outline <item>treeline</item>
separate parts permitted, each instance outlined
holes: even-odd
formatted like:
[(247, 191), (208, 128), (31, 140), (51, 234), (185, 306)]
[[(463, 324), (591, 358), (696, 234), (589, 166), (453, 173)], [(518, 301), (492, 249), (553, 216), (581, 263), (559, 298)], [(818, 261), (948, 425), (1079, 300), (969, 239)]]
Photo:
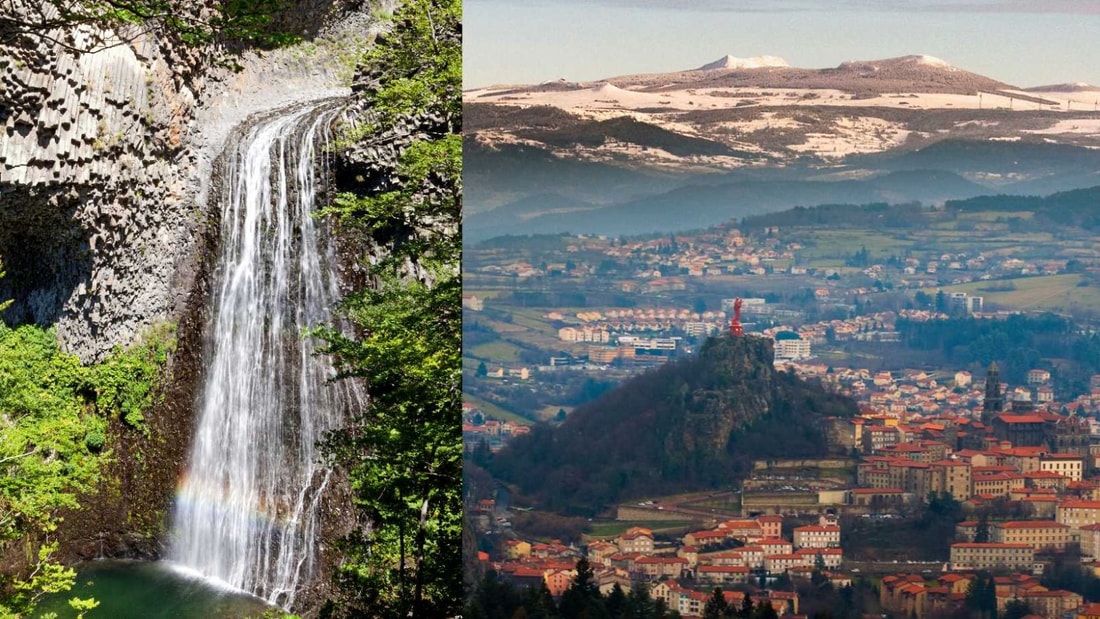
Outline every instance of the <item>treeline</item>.
[(559, 601), (555, 601), (545, 583), (540, 587), (519, 587), (500, 579), (495, 572), (489, 572), (479, 584), (462, 616), (473, 619), (568, 619), (584, 617), (594, 619), (672, 619), (681, 617), (678, 612), (669, 610), (663, 601), (652, 599), (646, 584), (640, 583), (627, 594), (617, 584), (607, 596), (602, 595), (586, 562), (579, 564), (577, 574)]
[[(1100, 210), (1095, 207), (1100, 200), (1100, 186), (1056, 193), (1046, 196), (1004, 195), (986, 195), (964, 199), (946, 200), (944, 210), (949, 218), (965, 213), (990, 212), (1034, 213), (1032, 224), (1079, 228), (1087, 230), (1100, 230)], [(741, 228), (748, 231), (760, 230), (769, 227), (851, 226), (863, 228), (890, 228), (907, 229), (927, 222), (934, 211), (918, 203), (894, 204), (870, 203), (866, 204), (827, 204), (809, 207), (797, 207), (779, 212), (744, 217)]]
[(769, 227), (810, 227), (833, 226), (855, 226), (869, 228), (907, 228), (924, 223), (928, 217), (928, 209), (917, 203), (910, 203), (893, 205), (885, 203), (871, 203), (862, 205), (848, 204), (828, 204), (810, 207), (796, 207), (784, 211), (745, 217), (741, 223), (741, 228), (746, 231), (760, 230)]
[[(595, 619), (673, 619), (681, 616), (677, 610), (669, 608), (663, 600), (652, 598), (648, 583), (634, 582), (627, 593), (617, 583), (605, 594), (601, 594), (588, 561), (582, 558), (578, 561), (575, 575), (566, 591), (556, 601), (546, 585), (526, 587), (517, 586), (503, 579), (495, 572), (489, 571), (473, 590), (463, 616), (476, 619), (572, 619), (581, 617)], [(837, 587), (819, 570), (809, 579), (794, 580), (783, 574), (769, 584), (773, 590), (798, 592), (798, 614), (816, 619), (858, 617), (881, 612), (877, 593), (867, 580), (861, 579), (852, 584)], [(766, 594), (751, 585), (737, 585), (738, 595), (726, 596), (720, 587), (698, 585), (689, 581), (681, 583), (696, 590), (709, 591), (709, 597), (703, 608), (703, 619), (773, 619), (780, 615), (766, 599)]]
[(1046, 358), (1070, 359), (1076, 367), (1059, 367), (1055, 377), (1061, 381), (1055, 386), (1071, 393), (1080, 393), (1085, 387), (1089, 376), (1100, 372), (1100, 334), (1085, 335), (1068, 319), (1052, 314), (1036, 315), (1012, 315), (1003, 320), (993, 320), (964, 317), (935, 321), (897, 320), (896, 327), (907, 346), (915, 349), (941, 351), (946, 361), (957, 366), (988, 365), (996, 360), (1002, 379), (1009, 383), (1024, 384), (1029, 369), (1050, 366), (1042, 360)]
[(949, 200), (944, 204), (948, 211), (962, 212), (1000, 211), (1011, 212), (1034, 212), (1034, 221), (1090, 230), (1100, 230), (1100, 210), (1096, 206), (1100, 199), (1100, 186), (1051, 194), (1045, 197), (1035, 196), (1001, 195), (983, 196), (962, 200)]

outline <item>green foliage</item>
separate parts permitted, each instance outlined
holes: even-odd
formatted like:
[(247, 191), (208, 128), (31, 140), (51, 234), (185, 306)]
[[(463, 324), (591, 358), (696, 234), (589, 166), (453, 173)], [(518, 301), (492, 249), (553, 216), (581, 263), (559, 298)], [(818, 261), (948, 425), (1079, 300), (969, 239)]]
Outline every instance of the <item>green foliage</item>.
[(156, 386), (162, 369), (176, 346), (174, 325), (165, 325), (151, 331), (141, 344), (125, 349), (117, 349), (107, 360), (89, 369), (89, 386), (94, 390), (96, 407), (103, 415), (119, 414), (129, 426), (145, 431), (143, 412), (157, 402)]
[(993, 578), (987, 574), (982, 574), (973, 579), (969, 584), (964, 602), (965, 607), (973, 611), (981, 618), (995, 618), (997, 614), (996, 587)]
[(653, 601), (646, 582), (636, 582), (631, 585), (630, 592), (625, 594), (617, 584), (607, 596), (602, 596), (591, 580), (591, 573), (582, 577), (580, 571), (562, 597), (560, 606), (556, 605), (545, 583), (540, 587), (518, 588), (499, 578), (496, 572), (489, 572), (478, 584), (462, 615), (470, 619), (512, 619), (525, 616), (529, 619), (570, 619), (578, 617), (617, 619), (672, 619), (679, 616), (678, 612), (668, 610), (662, 601)]
[[(39, 599), (48, 594), (61, 593), (70, 589), (75, 582), (76, 575), (73, 569), (64, 567), (51, 561), (51, 557), (58, 550), (57, 542), (41, 544), (37, 554), (37, 560), (30, 574), (24, 579), (16, 580), (11, 586), (13, 593), (9, 599), (0, 601), (0, 619), (16, 619), (30, 614)], [(69, 601), (70, 607), (79, 612), (78, 617), (83, 617), (84, 612), (95, 608), (100, 604), (94, 599), (73, 598)]]
[[(118, 413), (132, 423), (139, 421), (142, 410), (153, 402), (151, 394), (170, 345), (165, 339), (116, 353), (100, 364), (83, 367), (77, 358), (60, 350), (54, 332), (33, 326), (8, 327), (0, 323), (0, 544), (11, 543), (28, 535), (43, 539), (56, 529), (58, 509), (79, 509), (78, 496), (92, 491), (100, 478), (100, 467), (110, 451), (107, 447), (107, 415)], [(57, 545), (46, 543), (40, 547), (37, 563), (28, 577), (10, 583), (0, 576), (0, 588), (10, 586), (15, 595), (0, 603), (0, 615), (26, 613), (42, 594), (65, 591), (72, 585), (74, 574), (51, 561)], [(94, 601), (76, 600), (73, 608), (81, 613), (94, 608)]]
[[(48, 0), (45, 4), (56, 10), (52, 13), (39, 7), (32, 8), (17, 18), (0, 17), (0, 44), (12, 44), (17, 36), (32, 36), (49, 37), (51, 29), (85, 25), (108, 26), (123, 24), (137, 24), (148, 30), (159, 29), (189, 45), (204, 45), (216, 42), (244, 42), (266, 46), (285, 45), (296, 41), (298, 37), (272, 29), (273, 20), (287, 7), (286, 0), (221, 0), (211, 3), (198, 3), (187, 0)], [(92, 35), (88, 42), (72, 50), (80, 52), (92, 52), (107, 46), (110, 42), (91, 31)], [(64, 46), (69, 45), (63, 41), (57, 41)]]
[(456, 430), (460, 415), (460, 348), (459, 331), (460, 281), (453, 275), (431, 286), (418, 282), (405, 284), (389, 277), (379, 289), (365, 291), (349, 302), (351, 318), (368, 334), (359, 341), (331, 332), (324, 334), (345, 375), (365, 378), (372, 398), (369, 410), (329, 444), (336, 461), (348, 466), (357, 505), (370, 517), (374, 525), (370, 538), (351, 547), (345, 575), (384, 598), (380, 602), (404, 609), (415, 603), (414, 583), (423, 585), (423, 604), (438, 603), (437, 612), (450, 612), (448, 605), (461, 598), (459, 554), (461, 535), (461, 436)]
[(449, 264), (459, 252), (461, 239), (457, 232), (461, 208), (461, 135), (449, 134), (439, 139), (414, 143), (401, 155), (397, 172), (401, 182), (396, 189), (377, 194), (364, 196), (348, 193), (339, 194), (333, 206), (323, 210), (320, 214), (336, 216), (374, 238), (403, 240), (386, 260), (390, 263), (375, 266), (383, 270), (408, 260), (438, 267)]
[(703, 619), (723, 619), (732, 615), (732, 610), (729, 604), (725, 599), (721, 588), (716, 587), (713, 591), (711, 596), (705, 604), (703, 614)]
[[(563, 513), (592, 516), (603, 507), (629, 497), (727, 486), (748, 473), (753, 459), (793, 457), (824, 457), (829, 447), (821, 418), (832, 416), (850, 417), (856, 410), (852, 401), (773, 369), (771, 347), (761, 339), (721, 337), (708, 339), (697, 356), (669, 362), (656, 370), (631, 379), (596, 400), (575, 409), (557, 429), (539, 425), (498, 452), (488, 467), (494, 474), (535, 499), (541, 508)], [(778, 434), (785, 436), (784, 441), (769, 440)]]
[(461, 37), (461, 3), (457, 0), (411, 0), (400, 7), (394, 17), (396, 23), (394, 31), (363, 56), (363, 65), (381, 72), (379, 87), (373, 97), (377, 116), (373, 123), (376, 128), (389, 128), (401, 117), (425, 113), (442, 116), (452, 132), (461, 132), (461, 76), (462, 60)]
[(407, 117), (442, 119), (401, 152), (397, 169), (398, 183), (366, 196), (344, 192), (324, 214), (338, 219), (345, 233), (388, 248), (387, 258), (362, 261), (375, 281), (372, 287), (356, 290), (343, 302), (343, 311), (355, 326), (354, 337), (335, 329), (318, 331), (343, 378), (355, 378), (367, 383), (370, 407), (327, 441), (326, 453), (349, 473), (355, 504), (371, 524), (370, 532), (345, 539), (343, 566), (338, 578), (347, 595), (338, 611), (346, 615), (435, 617), (457, 614), (462, 600), (461, 562), (462, 518), (461, 471), (461, 281), (459, 276), (461, 199), (460, 74), (461, 65), (460, 4), (454, 0), (416, 0), (402, 4), (395, 16), (395, 29), (366, 54), (364, 61), (378, 77), (378, 87), (371, 97), (376, 112), (370, 123), (352, 130), (356, 139), (367, 138)]
[(88, 374), (76, 358), (60, 352), (53, 332), (29, 326), (12, 329), (0, 325), (0, 423), (3, 427), (0, 437), (0, 539), (15, 539), (30, 530), (51, 531), (54, 527), (52, 512), (60, 508), (77, 508), (76, 494), (90, 489), (98, 477), (99, 458), (85, 444), (86, 435), (105, 431), (105, 420), (88, 412), (80, 392)]

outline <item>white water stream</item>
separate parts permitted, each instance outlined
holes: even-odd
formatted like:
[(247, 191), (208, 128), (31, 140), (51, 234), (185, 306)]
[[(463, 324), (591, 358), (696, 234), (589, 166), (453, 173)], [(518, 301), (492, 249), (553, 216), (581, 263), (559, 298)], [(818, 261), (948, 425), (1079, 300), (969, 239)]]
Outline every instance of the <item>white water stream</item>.
[(299, 589), (317, 574), (317, 539), (321, 523), (321, 501), (331, 473), (322, 465), (317, 442), (340, 424), (352, 394), (325, 382), (333, 372), (325, 356), (314, 357), (314, 343), (301, 335), (306, 328), (331, 321), (338, 290), (332, 268), (333, 252), (311, 214), (319, 191), (317, 144), (328, 143), (328, 129), (334, 113), (331, 106), (315, 104), (297, 107), (255, 123), (229, 148), (221, 193), (221, 249), (215, 278), (213, 317), (207, 336), (206, 379), (187, 473), (180, 490), (173, 522), (174, 534), (169, 559), (289, 610)]

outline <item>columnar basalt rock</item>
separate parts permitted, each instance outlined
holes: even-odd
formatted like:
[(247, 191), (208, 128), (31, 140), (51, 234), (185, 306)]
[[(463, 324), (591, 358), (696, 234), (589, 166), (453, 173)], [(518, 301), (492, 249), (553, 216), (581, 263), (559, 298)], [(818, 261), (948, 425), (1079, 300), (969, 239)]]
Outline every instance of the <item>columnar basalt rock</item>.
[[(4, 47), (2, 81), (6, 107), (0, 150), (0, 254), (11, 267), (5, 291), (16, 301), (5, 316), (11, 320), (55, 324), (64, 347), (87, 361), (101, 358), (115, 346), (128, 344), (152, 324), (169, 320), (181, 311), (186, 297), (173, 292), (188, 289), (195, 270), (195, 240), (201, 218), (194, 217), (189, 166), (196, 157), (185, 140), (191, 130), (195, 104), (194, 88), (203, 88), (198, 51), (167, 45), (149, 33), (95, 31), (88, 25), (66, 30), (58, 29), (41, 38), (25, 37), (17, 47)], [(71, 41), (82, 53), (54, 41)]]

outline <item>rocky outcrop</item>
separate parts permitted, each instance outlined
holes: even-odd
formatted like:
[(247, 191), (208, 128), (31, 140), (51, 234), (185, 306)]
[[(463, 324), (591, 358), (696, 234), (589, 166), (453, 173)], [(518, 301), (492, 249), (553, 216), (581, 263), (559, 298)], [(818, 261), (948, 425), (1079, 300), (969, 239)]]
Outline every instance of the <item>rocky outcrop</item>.
[[(100, 359), (114, 347), (131, 343), (152, 324), (179, 320), (197, 276), (201, 249), (196, 243), (209, 218), (207, 197), (212, 166), (231, 129), (250, 115), (296, 102), (347, 93), (342, 84), (348, 46), (365, 44), (378, 28), (362, 11), (341, 28), (328, 28), (344, 39), (324, 47), (313, 43), (263, 53), (246, 51), (233, 59), (242, 69), (236, 72), (214, 62), (225, 50), (185, 46), (172, 37), (128, 27), (95, 29), (89, 26), (51, 30), (40, 36), (24, 36), (0, 49), (0, 246), (9, 276), (0, 281), (0, 297), (15, 299), (3, 316), (7, 321), (55, 325), (63, 347), (86, 361)], [(330, 0), (303, 0), (282, 19), (316, 32), (343, 3)]]
[[(202, 218), (195, 212), (185, 171), (193, 159), (185, 143), (196, 99), (193, 89), (201, 86), (198, 52), (161, 45), (151, 34), (139, 34), (128, 44), (121, 44), (127, 33), (97, 32), (85, 26), (67, 32), (59, 29), (46, 38), (24, 37), (22, 47), (4, 49), (3, 90), (8, 107), (0, 148), (0, 254), (8, 265), (9, 278), (1, 284), (15, 302), (5, 315), (9, 321), (56, 325), (64, 347), (87, 360), (99, 359), (115, 345), (128, 343), (152, 324), (165, 321), (182, 309), (184, 297), (173, 292), (189, 289), (194, 275), (194, 239)], [(53, 41), (68, 36), (80, 48), (100, 48), (92, 53), (79, 53)], [(107, 44), (97, 46), (94, 37), (103, 36)]]
[[(3, 315), (9, 323), (32, 322), (55, 327), (64, 348), (88, 362), (101, 359), (115, 347), (134, 343), (152, 324), (176, 323), (178, 343), (159, 389), (159, 403), (145, 414), (146, 428), (136, 429), (111, 419), (108, 435), (113, 454), (97, 493), (81, 500), (85, 510), (65, 514), (58, 534), (63, 562), (102, 557), (156, 558), (163, 555), (175, 487), (187, 463), (196, 397), (203, 384), (203, 341), (218, 232), (216, 161), (231, 132), (251, 116), (298, 102), (347, 94), (350, 51), (366, 44), (377, 28), (363, 4), (330, 0), (302, 0), (282, 19), (309, 34), (323, 28), (336, 41), (307, 43), (291, 48), (234, 55), (241, 70), (230, 70), (211, 61), (220, 50), (191, 48), (158, 33), (84, 27), (46, 32), (44, 37), (0, 38), (0, 254), (8, 275), (0, 280), (0, 298), (16, 301)], [(345, 484), (334, 484), (333, 516), (324, 524), (327, 541), (346, 534), (345, 515), (351, 512)], [(362, 10), (334, 27), (327, 17), (337, 4), (362, 4)], [(313, 603), (325, 599), (319, 590), (312, 593)]]
[(828, 448), (824, 417), (849, 416), (857, 412), (853, 401), (774, 369), (771, 340), (754, 336), (736, 337), (724, 335), (708, 339), (696, 356), (669, 363), (652, 372), (635, 377), (599, 399), (576, 409), (562, 425), (553, 429), (537, 426), (529, 436), (512, 442), (492, 459), (491, 471), (549, 510), (593, 514), (602, 507), (628, 497), (727, 486), (750, 470), (753, 458), (825, 455)]

